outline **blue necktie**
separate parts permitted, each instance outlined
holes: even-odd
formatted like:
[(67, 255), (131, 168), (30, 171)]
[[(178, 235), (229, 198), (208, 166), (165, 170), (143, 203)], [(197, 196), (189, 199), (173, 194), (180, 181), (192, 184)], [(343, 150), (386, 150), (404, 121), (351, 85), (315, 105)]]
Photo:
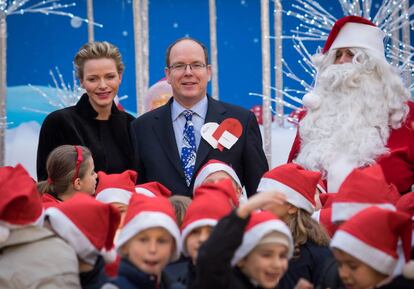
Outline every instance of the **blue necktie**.
[(194, 126), (192, 120), (193, 112), (189, 110), (184, 110), (183, 114), (186, 120), (186, 122), (183, 133), (183, 138), (181, 154), (181, 162), (184, 173), (187, 186), (190, 186), (192, 175), (193, 175), (196, 158), (196, 146), (194, 130)]

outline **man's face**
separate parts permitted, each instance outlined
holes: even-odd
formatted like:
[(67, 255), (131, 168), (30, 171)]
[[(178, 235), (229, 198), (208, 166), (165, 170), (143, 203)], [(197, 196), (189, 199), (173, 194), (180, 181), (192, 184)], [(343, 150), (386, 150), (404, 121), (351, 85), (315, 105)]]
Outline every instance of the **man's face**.
[(336, 51), (334, 63), (335, 64), (351, 63), (354, 56), (353, 52), (348, 48), (340, 48), (336, 50)]
[(174, 99), (185, 107), (190, 108), (203, 98), (206, 94), (207, 83), (210, 79), (211, 73), (211, 68), (205, 61), (205, 57), (203, 49), (199, 44), (191, 40), (182, 40), (174, 45), (170, 51), (169, 62), (170, 66), (165, 69), (166, 76), (168, 81), (172, 87)]

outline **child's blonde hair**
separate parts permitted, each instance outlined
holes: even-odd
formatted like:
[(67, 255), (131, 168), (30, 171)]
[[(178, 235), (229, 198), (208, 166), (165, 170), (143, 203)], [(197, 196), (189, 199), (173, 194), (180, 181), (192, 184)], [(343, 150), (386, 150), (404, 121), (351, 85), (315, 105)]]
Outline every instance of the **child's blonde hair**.
[(294, 243), (294, 257), (300, 257), (300, 246), (304, 244), (308, 241), (311, 241), (318, 245), (323, 246), (328, 246), (330, 242), (329, 236), (325, 229), (315, 220), (311, 216), (308, 212), (302, 209), (298, 208), (296, 213), (288, 214), (285, 220), (286, 223), (290, 229), (293, 237)]

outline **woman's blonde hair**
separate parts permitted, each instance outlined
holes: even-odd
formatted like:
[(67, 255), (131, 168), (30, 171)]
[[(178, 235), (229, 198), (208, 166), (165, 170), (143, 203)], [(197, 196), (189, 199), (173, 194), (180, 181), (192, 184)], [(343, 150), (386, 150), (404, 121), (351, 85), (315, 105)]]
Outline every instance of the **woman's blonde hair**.
[(63, 145), (56, 148), (49, 154), (46, 165), (48, 178), (46, 181), (42, 181), (37, 184), (38, 191), (42, 194), (48, 193), (58, 198), (60, 194), (64, 193), (69, 187), (73, 183), (75, 175), (77, 171), (78, 150), (82, 152), (82, 160), (79, 165), (77, 177), (82, 178), (87, 174), (87, 164), (86, 160), (92, 157), (90, 150), (88, 148), (81, 146)]
[(120, 53), (118, 47), (108, 42), (105, 41), (101, 42), (96, 42), (88, 43), (82, 46), (79, 50), (75, 56), (74, 61), (77, 76), (81, 81), (84, 76), (84, 65), (87, 60), (94, 59), (99, 59), (104, 58), (113, 59), (116, 65), (117, 71), (120, 75), (123, 73), (125, 67)]
[(300, 256), (300, 246), (304, 244), (308, 241), (311, 241), (318, 245), (323, 246), (328, 246), (330, 242), (329, 236), (325, 229), (315, 220), (311, 216), (309, 213), (299, 208), (295, 214), (289, 214), (286, 218), (285, 222), (291, 231), (294, 242), (294, 258)]

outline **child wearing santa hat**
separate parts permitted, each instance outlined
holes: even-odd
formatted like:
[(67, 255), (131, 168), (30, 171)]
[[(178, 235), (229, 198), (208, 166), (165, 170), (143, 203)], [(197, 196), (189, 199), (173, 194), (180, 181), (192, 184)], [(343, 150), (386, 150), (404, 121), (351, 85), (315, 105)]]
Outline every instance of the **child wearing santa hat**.
[(320, 277), (323, 264), (331, 255), (329, 248), (329, 243), (330, 239), (326, 231), (312, 216), (315, 210), (315, 194), (321, 175), (319, 172), (309, 171), (294, 163), (289, 163), (275, 168), (264, 174), (260, 181), (258, 188), (258, 193), (273, 190), (286, 195), (286, 202), (282, 204), (278, 204), (268, 207), (269, 210), (286, 222), (292, 234), (295, 246), (295, 251), (294, 256), (289, 263), (289, 269), (286, 274), (279, 283), (278, 288), (293, 288), (301, 277), (315, 284)]
[(196, 268), (196, 288), (201, 289), (207, 288), (224, 289), (238, 289), (258, 287), (268, 289), (274, 289), (287, 269), (288, 261), (293, 256), (293, 243), (291, 234), (289, 229), (283, 222), (270, 212), (257, 210), (269, 204), (283, 203), (284, 196), (274, 192), (264, 192), (253, 196), (244, 204), (219, 221), (212, 232), (209, 238), (199, 250)]
[(20, 164), (15, 167), (0, 167), (0, 185), (1, 189), (0, 208), (0, 288), (61, 288), (76, 289), (80, 288), (78, 263), (75, 251), (66, 243), (49, 230), (42, 226), (44, 217), (41, 199), (35, 183), (26, 171)]
[(107, 281), (107, 277), (104, 272), (104, 261), (109, 262), (113, 262), (117, 254), (113, 250), (113, 239), (120, 220), (120, 215), (118, 210), (113, 206), (96, 201), (93, 197), (83, 193), (76, 193), (72, 198), (55, 206), (48, 208), (45, 212), (46, 219), (44, 224), (53, 230), (75, 250), (79, 261), (80, 280), (83, 289), (91, 289), (100, 288)]
[(176, 223), (174, 210), (166, 197), (150, 197), (140, 194), (136, 194), (131, 197), (127, 211), (123, 227), (116, 243), (116, 247), (122, 258), (117, 278), (106, 284), (102, 288), (120, 288), (124, 289), (135, 288), (162, 288), (169, 289), (172, 285), (163, 271), (166, 265), (170, 262), (178, 259), (180, 252), (180, 234), (179, 229)]
[(215, 159), (211, 159), (202, 167), (201, 167), (196, 176), (194, 183), (193, 190), (193, 195), (197, 187), (204, 183), (209, 183), (218, 181), (224, 178), (229, 178), (233, 181), (233, 185), (239, 199), (239, 203), (244, 203), (247, 199), (247, 195), (245, 190), (241, 183), (239, 178), (233, 168), (226, 163)]
[(46, 208), (55, 205), (72, 197), (77, 192), (83, 192), (94, 196), (95, 191), (97, 175), (94, 170), (94, 162), (90, 150), (86, 147), (74, 145), (62, 145), (53, 150), (48, 157), (46, 167), (48, 176), (47, 180), (38, 183), (38, 189), (42, 196), (42, 200)]
[(403, 275), (397, 277), (393, 276), (398, 260), (398, 243), (401, 242), (403, 250), (402, 254), (407, 262), (410, 260), (412, 227), (411, 216), (402, 212), (395, 212), (390, 210), (377, 207), (370, 207), (360, 212), (352, 217), (346, 222), (339, 227), (332, 240), (331, 245), (335, 257), (339, 265), (339, 274), (346, 288), (362, 289), (375, 288), (414, 288), (414, 265), (413, 261), (405, 265), (402, 272), (396, 272)]
[(175, 264), (173, 269), (171, 264), (167, 270), (171, 275), (175, 275), (178, 281), (185, 285), (188, 288), (195, 288), (195, 268), (198, 252), (200, 247), (208, 238), (212, 230), (219, 220), (230, 212), (238, 202), (237, 196), (232, 181), (229, 177), (214, 183), (204, 183), (195, 190), (194, 198), (187, 210), (181, 228), (181, 240), (182, 254), (190, 259), (183, 264)]

